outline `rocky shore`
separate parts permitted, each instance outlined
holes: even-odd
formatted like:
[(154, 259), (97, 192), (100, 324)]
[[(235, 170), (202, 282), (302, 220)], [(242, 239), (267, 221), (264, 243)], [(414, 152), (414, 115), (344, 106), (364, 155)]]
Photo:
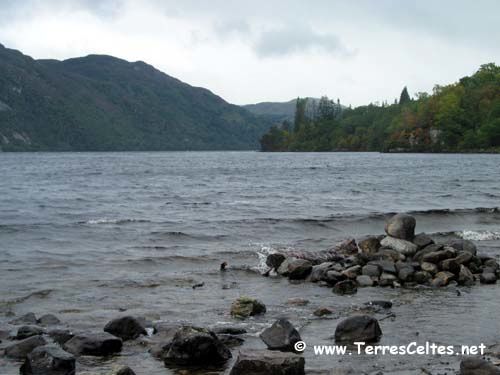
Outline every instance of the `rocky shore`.
[[(0, 328), (0, 355), (8, 360), (19, 364), (19, 373), (23, 375), (124, 375), (143, 374), (140, 363), (134, 368), (119, 366), (107, 373), (78, 371), (78, 362), (88, 357), (108, 358), (122, 355), (127, 343), (133, 343), (164, 366), (180, 374), (188, 374), (194, 369), (203, 373), (227, 373), (233, 375), (306, 375), (306, 363), (300, 347), (301, 330), (285, 318), (271, 319), (258, 334), (262, 348), (248, 348), (244, 347), (247, 331), (238, 323), (258, 317), (267, 317), (267, 306), (257, 298), (262, 289), (253, 297), (242, 296), (226, 306), (234, 325), (203, 327), (175, 322), (151, 321), (141, 316), (121, 315), (92, 331), (74, 332), (70, 325), (50, 313), (39, 317), (31, 313), (11, 319), (6, 325)], [(321, 287), (330, 288), (335, 295), (348, 296), (357, 293), (359, 288), (372, 287), (424, 289), (429, 290), (454, 286), (461, 286), (472, 289), (483, 284), (495, 284), (500, 274), (500, 267), (494, 258), (482, 255), (471, 241), (455, 240), (445, 243), (435, 243), (431, 237), (423, 233), (415, 234), (416, 223), (414, 217), (399, 213), (386, 222), (385, 235), (346, 240), (334, 248), (325, 251), (312, 253), (291, 252), (270, 254), (265, 261), (269, 268), (263, 275), (278, 278), (286, 278), (292, 283), (313, 283)], [(331, 343), (350, 345), (357, 340), (376, 344), (384, 335), (380, 322), (370, 311), (387, 311), (390, 318), (391, 301), (374, 300), (347, 316), (342, 316), (335, 328)], [(500, 368), (484, 358), (466, 357), (461, 360), (459, 375), (483, 375), (500, 374)], [(327, 306), (314, 310), (314, 315), (319, 319), (326, 319), (334, 313)], [(295, 297), (287, 303), (296, 306), (305, 306), (309, 301)]]

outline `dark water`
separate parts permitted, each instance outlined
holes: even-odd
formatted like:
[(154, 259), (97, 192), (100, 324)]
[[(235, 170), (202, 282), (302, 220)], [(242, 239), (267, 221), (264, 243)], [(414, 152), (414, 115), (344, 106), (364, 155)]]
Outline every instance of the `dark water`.
[[(264, 278), (258, 273), (266, 254), (277, 249), (317, 250), (327, 248), (348, 237), (382, 233), (384, 219), (392, 212), (413, 212), (417, 219), (417, 230), (432, 233), (438, 241), (455, 235), (475, 240), (482, 253), (500, 255), (500, 189), (500, 155), (406, 155), (372, 153), (270, 154), (250, 152), (174, 152), (170, 153), (100, 153), (0, 154), (0, 325), (25, 312), (54, 313), (76, 330), (99, 328), (122, 310), (154, 320), (179, 321), (208, 325), (235, 323), (228, 314), (231, 301), (241, 295), (256, 296), (268, 305), (267, 315), (246, 322), (251, 333), (246, 338), (248, 347), (265, 347), (255, 335), (279, 316), (286, 316), (301, 329), (302, 338), (310, 345), (331, 343), (338, 317), (347, 315), (365, 301), (372, 299), (392, 299), (396, 318), (382, 320), (383, 344), (401, 344), (414, 340), (453, 344), (500, 343), (500, 323), (496, 316), (500, 305), (500, 286), (478, 286), (463, 289), (459, 298), (454, 287), (430, 291), (372, 288), (361, 289), (354, 297), (338, 297), (329, 290), (309, 283), (293, 285), (282, 279)], [(317, 357), (306, 350), (306, 365), (310, 370), (353, 367), (358, 370), (371, 371), (382, 368), (389, 373), (413, 373), (421, 367), (449, 373), (457, 367), (458, 359), (433, 357)], [(130, 363), (139, 375), (173, 373), (142, 350), (127, 345), (122, 356), (95, 363), (78, 363), (81, 370), (95, 366), (103, 371), (116, 363)], [(330, 306), (336, 313), (333, 319), (316, 319), (311, 313), (319, 306)], [(0, 358), (0, 374), (15, 374), (19, 365)], [(311, 304), (300, 307), (287, 305), (286, 301), (293, 297), (308, 298)], [(230, 271), (221, 275), (218, 268), (223, 259), (230, 264)], [(191, 286), (203, 281), (205, 286), (194, 291)]]

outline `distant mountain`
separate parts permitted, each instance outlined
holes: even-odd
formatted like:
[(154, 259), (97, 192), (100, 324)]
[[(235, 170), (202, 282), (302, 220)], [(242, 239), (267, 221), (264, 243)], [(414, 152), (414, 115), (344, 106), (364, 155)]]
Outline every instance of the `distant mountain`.
[[(261, 116), (271, 121), (276, 123), (280, 123), (285, 120), (293, 121), (295, 113), (296, 105), (296, 98), (286, 102), (264, 102), (253, 104), (243, 105), (243, 107), (252, 113), (256, 115)], [(315, 104), (319, 102), (319, 98), (308, 98), (308, 108)]]
[(191, 86), (165, 74), (143, 62), (128, 62), (111, 56), (95, 55), (62, 61), (52, 60), (35, 60), (15, 50), (7, 49), (0, 44), (0, 150), (7, 151), (91, 151), (134, 150), (233, 150), (258, 149), (258, 138), (269, 129), (269, 122), (238, 106), (230, 104), (206, 89)]

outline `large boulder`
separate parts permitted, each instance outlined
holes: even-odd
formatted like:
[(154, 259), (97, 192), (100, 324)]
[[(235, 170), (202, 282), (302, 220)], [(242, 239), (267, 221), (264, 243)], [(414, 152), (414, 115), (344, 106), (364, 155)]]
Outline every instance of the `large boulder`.
[(395, 215), (388, 220), (385, 225), (385, 231), (389, 236), (404, 240), (412, 241), (415, 235), (416, 221), (414, 217), (403, 213)]
[(382, 268), (380, 265), (376, 264), (368, 264), (362, 267), (362, 275), (365, 275), (371, 277), (378, 277), (380, 276), (382, 272)]
[(100, 333), (81, 334), (75, 336), (64, 344), (63, 349), (75, 355), (105, 356), (120, 352), (123, 344), (121, 339), (106, 332), (98, 332)]
[(460, 266), (460, 270), (458, 276), (458, 283), (459, 285), (470, 286), (474, 285), (474, 277), (470, 270), (465, 266), (462, 263)]
[(15, 325), (25, 324), (36, 325), (38, 322), (35, 314), (31, 312), (26, 314), (11, 321), (10, 324)]
[(41, 328), (36, 326), (21, 326), (18, 330), (17, 332), (16, 339), (20, 340), (33, 336), (40, 335), (44, 333), (44, 329)]
[(20, 373), (23, 375), (75, 375), (75, 357), (71, 354), (64, 351), (57, 344), (51, 344), (42, 346), (36, 348), (30, 353), (28, 355), (20, 369)]
[(415, 245), (417, 245), (419, 249), (422, 249), (434, 243), (433, 239), (428, 235), (424, 233), (420, 233), (415, 236), (412, 241)]
[(277, 270), (280, 266), (285, 260), (286, 256), (280, 253), (272, 253), (267, 256), (266, 261), (266, 265), (271, 268)]
[(385, 259), (385, 260), (370, 261), (367, 265), (375, 265), (381, 268), (382, 272), (396, 274), (397, 272), (394, 261)]
[(295, 354), (264, 350), (248, 350), (246, 351), (240, 351), (240, 352), (233, 367), (230, 372), (230, 375), (305, 375), (305, 361), (303, 357)]
[(41, 336), (32, 336), (30, 337), (15, 343), (5, 348), (4, 352), (7, 357), (15, 359), (23, 359), (36, 348), (47, 344), (46, 340)]
[(45, 326), (57, 325), (61, 323), (61, 322), (55, 315), (51, 314), (45, 314), (38, 319), (38, 324), (42, 324), (40, 325)]
[(345, 280), (339, 282), (335, 284), (332, 290), (335, 294), (342, 295), (351, 295), (357, 293), (357, 286), (355, 282), (351, 280)]
[(371, 255), (377, 253), (381, 246), (379, 238), (375, 236), (366, 236), (358, 241), (358, 247), (361, 253), (368, 255)]
[(119, 318), (109, 321), (104, 328), (104, 331), (122, 339), (124, 341), (135, 339), (141, 335), (147, 335), (146, 329), (143, 326), (139, 321), (139, 320), (131, 316), (127, 316)]
[(310, 281), (313, 282), (318, 282), (324, 280), (327, 272), (333, 268), (334, 264), (335, 263), (329, 262), (324, 262), (316, 266), (315, 264), (312, 268), (312, 270), (310, 276)]
[(278, 319), (272, 326), (266, 329), (262, 332), (260, 336), (261, 338), (270, 350), (290, 351), (294, 351), (294, 344), (299, 341), (302, 341), (299, 332), (295, 328), (288, 320), (284, 319)]
[(445, 248), (442, 250), (437, 251), (433, 252), (430, 252), (422, 256), (422, 261), (431, 263), (438, 264), (442, 261), (450, 258), (455, 257), (456, 253), (453, 248)]
[(500, 369), (491, 363), (481, 358), (475, 357), (467, 357), (461, 361), (460, 366), (460, 375), (500, 375)]
[(458, 239), (450, 242), (448, 245), (458, 251), (465, 251), (471, 253), (472, 255), (476, 255), (477, 253), (477, 248), (475, 244), (471, 241), (469, 240)]
[(68, 341), (72, 338), (74, 337), (74, 335), (70, 330), (66, 329), (55, 329), (48, 331), (48, 335), (52, 338), (52, 340), (62, 346)]
[(413, 256), (413, 260), (417, 262), (422, 262), (423, 260), (423, 256), (429, 253), (435, 252), (443, 249), (444, 246), (441, 244), (431, 244), (420, 250)]
[(495, 274), (496, 273), (491, 272), (488, 270), (487, 270), (481, 274), (479, 280), (480, 278), (480, 283), (485, 284), (493, 284), (497, 282), (497, 278)]
[(260, 301), (256, 299), (243, 296), (234, 301), (231, 306), (231, 315), (236, 318), (240, 319), (244, 319), (250, 316), (261, 314), (266, 312), (266, 306)]
[(170, 365), (184, 366), (189, 365), (216, 365), (223, 364), (232, 357), (230, 351), (218, 338), (212, 331), (204, 328), (189, 326), (184, 326), (176, 332), (169, 346), (168, 350), (163, 357), (165, 364)]
[(393, 237), (387, 236), (381, 241), (381, 245), (386, 248), (392, 249), (401, 253), (406, 256), (412, 256), (418, 251), (418, 246), (411, 242), (406, 240)]
[(311, 273), (312, 269), (312, 264), (310, 261), (303, 259), (298, 259), (291, 261), (288, 265), (288, 275), (289, 279), (296, 280), (301, 280), (306, 278)]
[(366, 315), (357, 315), (348, 318), (340, 322), (337, 326), (335, 332), (335, 341), (341, 343), (368, 342), (374, 342), (378, 341), (382, 334), (378, 321), (373, 317)]

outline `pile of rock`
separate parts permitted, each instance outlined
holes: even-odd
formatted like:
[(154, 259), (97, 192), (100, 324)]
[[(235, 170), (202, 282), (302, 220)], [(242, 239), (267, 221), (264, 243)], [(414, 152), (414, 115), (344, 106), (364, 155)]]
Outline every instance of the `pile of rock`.
[(423, 233), (415, 235), (416, 219), (406, 214), (397, 214), (387, 221), (385, 227), (386, 236), (368, 236), (357, 241), (356, 251), (352, 251), (353, 240), (347, 241), (333, 254), (329, 252), (330, 261), (318, 262), (312, 254), (294, 254), (290, 257), (283, 254), (270, 254), (266, 263), (280, 275), (285, 276), (292, 280), (307, 280), (332, 287), (334, 292), (341, 295), (356, 293), (358, 287), (375, 286), (413, 286), (420, 284), (436, 287), (446, 286), (453, 282), (459, 285), (471, 286), (478, 280), (483, 284), (495, 283), (500, 275), (500, 266), (494, 258), (478, 255), (476, 246), (471, 241), (458, 239), (445, 244), (436, 244), (431, 237)]

